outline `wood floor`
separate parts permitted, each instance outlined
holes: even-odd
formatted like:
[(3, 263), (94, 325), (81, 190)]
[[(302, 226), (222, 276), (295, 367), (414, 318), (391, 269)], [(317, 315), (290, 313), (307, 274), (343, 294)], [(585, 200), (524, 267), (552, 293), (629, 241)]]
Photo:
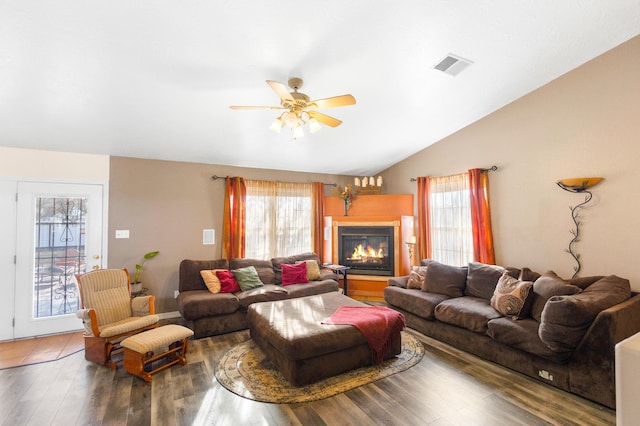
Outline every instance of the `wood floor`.
[(121, 368), (115, 371), (86, 362), (83, 351), (53, 362), (0, 370), (0, 424), (5, 425), (332, 425), (542, 425), (615, 425), (615, 412), (575, 396), (549, 387), (518, 374), (486, 362), (416, 333), (412, 333), (425, 344), (426, 354), (419, 364), (406, 371), (328, 399), (302, 404), (271, 404), (255, 402), (236, 396), (219, 385), (214, 378), (214, 370), (222, 354), (234, 345), (249, 338), (247, 331), (192, 341), (186, 366), (175, 366), (156, 375), (151, 384), (130, 376)]

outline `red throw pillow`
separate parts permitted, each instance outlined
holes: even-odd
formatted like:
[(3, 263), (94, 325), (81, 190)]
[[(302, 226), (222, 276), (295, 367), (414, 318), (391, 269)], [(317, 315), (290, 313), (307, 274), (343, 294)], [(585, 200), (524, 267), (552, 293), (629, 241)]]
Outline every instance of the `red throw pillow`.
[(220, 293), (233, 293), (241, 290), (237, 281), (231, 271), (227, 270), (216, 270), (216, 275), (220, 281), (221, 285)]
[(307, 274), (306, 275), (307, 270), (305, 262), (298, 264), (282, 264), (282, 285), (285, 286), (293, 284), (308, 283)]

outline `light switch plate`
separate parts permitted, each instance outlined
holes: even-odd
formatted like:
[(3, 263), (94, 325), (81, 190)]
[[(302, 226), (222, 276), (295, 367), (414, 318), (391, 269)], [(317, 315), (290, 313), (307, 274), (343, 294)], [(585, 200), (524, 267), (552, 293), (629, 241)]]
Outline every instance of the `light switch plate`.
[(116, 230), (115, 233), (115, 238), (118, 239), (128, 239), (129, 237), (129, 230)]

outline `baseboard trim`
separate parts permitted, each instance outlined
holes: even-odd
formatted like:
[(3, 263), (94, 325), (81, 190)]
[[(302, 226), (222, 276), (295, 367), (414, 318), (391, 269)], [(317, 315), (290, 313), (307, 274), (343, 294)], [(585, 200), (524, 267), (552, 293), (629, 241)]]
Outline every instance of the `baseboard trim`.
[(167, 319), (174, 318), (178, 318), (180, 317), (180, 313), (178, 311), (175, 311), (171, 312), (161, 313), (157, 314), (160, 319)]

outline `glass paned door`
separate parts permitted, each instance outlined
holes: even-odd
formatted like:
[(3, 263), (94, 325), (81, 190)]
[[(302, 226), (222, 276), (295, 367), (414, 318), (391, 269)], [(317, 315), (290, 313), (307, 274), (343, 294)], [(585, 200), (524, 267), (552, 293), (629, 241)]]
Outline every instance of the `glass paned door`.
[(80, 308), (78, 290), (74, 277), (76, 273), (82, 273), (86, 272), (84, 235), (86, 227), (86, 218), (88, 202), (87, 198), (37, 196), (34, 200), (35, 206), (35, 231), (33, 317), (41, 318), (74, 313)]
[(81, 304), (75, 275), (100, 267), (102, 258), (102, 222), (103, 206), (102, 199), (103, 185), (23, 183), (18, 184), (18, 225), (16, 295), (16, 316), (15, 337), (22, 337), (81, 329), (82, 323), (75, 315)]

